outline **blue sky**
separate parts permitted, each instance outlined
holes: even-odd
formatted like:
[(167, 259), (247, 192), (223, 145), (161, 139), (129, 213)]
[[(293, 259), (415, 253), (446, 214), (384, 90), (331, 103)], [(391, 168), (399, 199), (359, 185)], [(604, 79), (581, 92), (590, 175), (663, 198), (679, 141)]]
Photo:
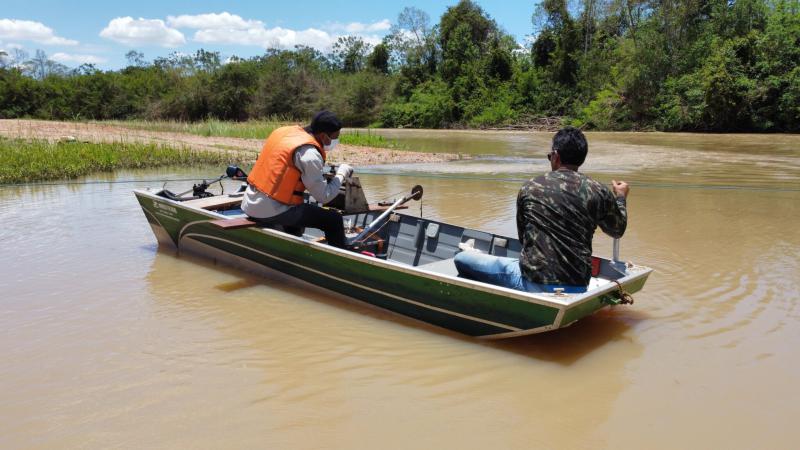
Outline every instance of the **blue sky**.
[[(458, 1), (423, 1), (407, 0), (398, 2), (317, 0), (272, 2), (174, 1), (139, 0), (122, 2), (86, 0), (80, 2), (23, 0), (7, 1), (0, 10), (0, 49), (12, 55), (17, 48), (33, 55), (36, 49), (44, 50), (51, 58), (73, 68), (85, 62), (92, 63), (103, 69), (117, 69), (126, 66), (125, 53), (132, 49), (143, 52), (147, 61), (174, 52), (191, 53), (200, 48), (220, 52), (224, 57), (232, 55), (247, 57), (261, 54), (270, 46), (290, 48), (295, 44), (309, 45), (326, 52), (338, 36), (352, 34), (360, 36), (369, 42), (376, 42), (387, 33), (390, 25), (396, 22), (399, 13), (405, 6), (413, 6), (429, 14), (433, 25), (447, 8)], [(538, 1), (478, 1), (478, 4), (507, 32), (521, 42), (532, 32), (531, 16)]]

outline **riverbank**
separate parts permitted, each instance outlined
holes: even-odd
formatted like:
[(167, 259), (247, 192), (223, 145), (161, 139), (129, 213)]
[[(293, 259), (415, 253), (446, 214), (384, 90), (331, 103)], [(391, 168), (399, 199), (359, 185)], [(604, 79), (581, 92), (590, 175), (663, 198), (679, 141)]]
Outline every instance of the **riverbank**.
[[(245, 166), (255, 161), (263, 144), (263, 138), (245, 138), (214, 136), (204, 136), (188, 133), (131, 128), (114, 124), (11, 119), (0, 120), (0, 137), (30, 141), (41, 140), (50, 142), (75, 141), (86, 143), (131, 144), (148, 144), (163, 145), (176, 148), (186, 148), (196, 151), (221, 152), (227, 155), (235, 153), (235, 162)], [(436, 163), (460, 159), (465, 156), (455, 153), (418, 152), (404, 149), (341, 144), (329, 155), (329, 162), (333, 163), (346, 162), (355, 166), (406, 163)]]
[(164, 166), (180, 166), (187, 167), (213, 165), (225, 165), (236, 158), (237, 154), (233, 152), (213, 151), (197, 151), (185, 147), (177, 148), (162, 144), (148, 143), (90, 143), (73, 140), (64, 140), (58, 141), (10, 139), (0, 137), (0, 184), (21, 183), (26, 182), (74, 178), (96, 172), (107, 172), (120, 169), (140, 169)]

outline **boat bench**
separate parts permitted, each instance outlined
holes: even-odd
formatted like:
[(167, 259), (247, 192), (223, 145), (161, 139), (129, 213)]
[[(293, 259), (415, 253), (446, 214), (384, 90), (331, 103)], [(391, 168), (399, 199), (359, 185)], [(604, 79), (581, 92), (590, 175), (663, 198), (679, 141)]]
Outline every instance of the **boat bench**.
[(229, 230), (236, 229), (253, 227), (258, 225), (257, 223), (251, 220), (246, 217), (239, 217), (241, 218), (222, 219), (214, 220), (209, 223), (223, 229)]

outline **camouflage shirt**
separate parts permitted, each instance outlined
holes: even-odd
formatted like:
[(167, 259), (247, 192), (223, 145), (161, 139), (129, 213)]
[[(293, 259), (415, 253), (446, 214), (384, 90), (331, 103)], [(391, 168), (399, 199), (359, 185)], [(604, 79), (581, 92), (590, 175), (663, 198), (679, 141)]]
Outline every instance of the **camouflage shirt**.
[(530, 180), (523, 185), (517, 197), (517, 227), (522, 249), (520, 256), (520, 263), (523, 274), (531, 281), (546, 284), (588, 285), (591, 275), (592, 238), (597, 226), (612, 237), (621, 237), (626, 229), (627, 215), (625, 197), (616, 197), (609, 188), (581, 173), (563, 167)]

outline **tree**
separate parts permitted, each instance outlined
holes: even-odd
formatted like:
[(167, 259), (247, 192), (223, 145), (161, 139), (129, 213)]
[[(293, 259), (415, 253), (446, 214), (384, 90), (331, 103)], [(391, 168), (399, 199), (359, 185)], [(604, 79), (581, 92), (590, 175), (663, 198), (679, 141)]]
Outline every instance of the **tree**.
[(42, 80), (51, 75), (58, 75), (65, 74), (67, 70), (66, 66), (49, 59), (43, 50), (37, 49), (34, 57), (31, 59), (25, 62), (25, 66), (34, 78)]
[(489, 38), (494, 36), (498, 32), (496, 23), (490, 18), (485, 13), (480, 6), (470, 0), (460, 0), (456, 6), (448, 7), (446, 11), (441, 18), (439, 27), (440, 31), (439, 39), (442, 48), (446, 50), (451, 39), (455, 38), (455, 34), (459, 32), (458, 27), (465, 27), (469, 35), (469, 41), (478, 48), (482, 47), (485, 43), (489, 42)]
[(248, 113), (258, 79), (257, 66), (251, 62), (236, 62), (227, 64), (214, 72), (212, 79), (212, 93), (210, 109), (211, 114), (219, 119), (240, 121), (248, 119)]
[(387, 38), (391, 45), (392, 49), (395, 53), (396, 65), (421, 64), (435, 67), (436, 48), (437, 46), (435, 29), (430, 24), (430, 16), (422, 10), (412, 7), (405, 7), (398, 16), (397, 24), (393, 25)]
[(390, 64), (396, 68), (399, 74), (395, 89), (395, 94), (405, 98), (410, 97), (412, 90), (431, 78), (437, 73), (441, 59), (438, 35), (438, 27), (431, 26), (428, 14), (421, 10), (411, 7), (406, 7), (398, 16), (397, 24), (393, 25), (390, 33), (386, 39), (390, 44), (391, 50)]
[(453, 83), (458, 77), (475, 69), (475, 62), (484, 57), (489, 44), (498, 40), (499, 34), (495, 22), (487, 16), (479, 6), (470, 0), (461, 0), (455, 7), (449, 7), (441, 19), (439, 27), (440, 31), (439, 38), (443, 54), (441, 72), (444, 79), (449, 83)]
[(340, 70), (346, 73), (355, 73), (363, 70), (366, 64), (366, 57), (370, 50), (370, 45), (363, 41), (360, 37), (352, 36), (340, 36), (333, 45), (331, 59), (334, 65)]
[(193, 58), (196, 69), (205, 72), (212, 72), (221, 66), (221, 62), (220, 53), (207, 51), (203, 49), (198, 49)]
[(125, 58), (127, 59), (129, 67), (145, 67), (146, 63), (144, 59), (144, 54), (135, 50), (131, 50), (125, 54)]
[(367, 66), (376, 71), (385, 74), (389, 74), (389, 53), (388, 44), (382, 43), (375, 46), (367, 61)]

